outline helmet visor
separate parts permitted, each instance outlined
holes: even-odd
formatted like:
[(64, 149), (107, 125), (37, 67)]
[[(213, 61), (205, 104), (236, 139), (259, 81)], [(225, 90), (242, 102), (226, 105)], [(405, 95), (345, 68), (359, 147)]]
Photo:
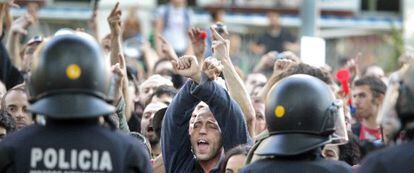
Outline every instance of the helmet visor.
[(102, 99), (95, 96), (90, 95), (86, 94), (74, 94), (69, 93), (65, 94), (53, 95), (46, 97), (42, 98), (38, 100), (29, 107), (30, 112), (50, 117), (62, 119), (81, 118), (90, 118), (115, 113), (115, 108), (111, 105), (106, 102)]
[(343, 102), (340, 100), (336, 100), (333, 104), (333, 109), (336, 110), (337, 114), (336, 113), (337, 116), (335, 120), (335, 130), (333, 134), (331, 136), (331, 143), (333, 144), (337, 144), (339, 145), (344, 144), (348, 142), (348, 138), (346, 125), (345, 120), (345, 113), (343, 107)]

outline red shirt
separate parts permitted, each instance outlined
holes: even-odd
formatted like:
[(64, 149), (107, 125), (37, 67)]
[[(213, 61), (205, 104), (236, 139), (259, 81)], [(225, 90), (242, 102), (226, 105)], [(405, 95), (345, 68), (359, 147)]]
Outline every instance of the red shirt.
[(372, 129), (365, 126), (361, 123), (360, 136), (360, 140), (366, 140), (373, 141), (381, 139), (381, 137), (380, 128)]

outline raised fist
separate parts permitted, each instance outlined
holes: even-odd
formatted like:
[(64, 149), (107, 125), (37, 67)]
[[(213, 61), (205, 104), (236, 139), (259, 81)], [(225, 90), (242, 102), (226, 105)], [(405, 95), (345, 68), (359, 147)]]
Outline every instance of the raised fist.
[(202, 66), (202, 72), (203, 72), (207, 75), (209, 79), (214, 80), (218, 78), (221, 73), (223, 69), (223, 67), (220, 61), (215, 58), (207, 58), (204, 62)]
[(27, 34), (27, 29), (34, 23), (35, 19), (31, 14), (27, 13), (26, 14), (21, 16), (12, 23), (11, 30), (12, 32), (25, 35)]
[(189, 78), (194, 79), (194, 77), (200, 74), (200, 70), (198, 62), (195, 56), (189, 55), (185, 55), (176, 60), (171, 60), (175, 73)]

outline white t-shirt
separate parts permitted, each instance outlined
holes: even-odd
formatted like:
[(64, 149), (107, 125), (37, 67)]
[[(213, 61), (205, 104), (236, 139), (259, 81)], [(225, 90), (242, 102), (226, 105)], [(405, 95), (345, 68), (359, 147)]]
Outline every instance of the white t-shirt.
[[(192, 11), (184, 7), (180, 8), (176, 8), (171, 5), (166, 5), (158, 8), (156, 13), (156, 17), (163, 20), (167, 15), (168, 19), (168, 23), (164, 23), (164, 29), (162, 34), (166, 39), (173, 47), (176, 52), (184, 53), (187, 49), (188, 45), (188, 38), (189, 40), (187, 33), (189, 28), (186, 28), (191, 25), (191, 20)], [(164, 14), (167, 12), (167, 8), (168, 8), (169, 15)], [(185, 16), (188, 15), (188, 17)]]

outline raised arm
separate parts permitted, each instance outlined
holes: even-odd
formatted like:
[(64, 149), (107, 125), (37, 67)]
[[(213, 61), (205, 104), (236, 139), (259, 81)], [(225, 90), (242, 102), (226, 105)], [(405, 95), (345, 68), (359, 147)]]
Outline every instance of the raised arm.
[[(10, 24), (9, 17), (8, 12), (9, 14), (9, 6), (13, 5), (13, 1), (8, 1), (10, 2), (4, 2), (0, 3), (0, 80), (5, 84), (7, 89), (9, 89), (18, 84), (22, 83), (23, 81), (23, 77), (16, 67), (15, 69), (15, 67), (11, 62), (8, 51), (4, 45), (3, 44), (2, 40), (6, 31), (6, 29), (9, 29)], [(5, 23), (7, 24), (4, 28), (3, 24)], [(6, 21), (2, 21), (5, 17)]]
[[(212, 68), (207, 68), (204, 66), (200, 81), (200, 82), (192, 84), (191, 89), (191, 94), (201, 100), (208, 104), (210, 109), (218, 123), (222, 132), (223, 146), (226, 151), (236, 146), (241, 144), (250, 143), (251, 139), (248, 133), (245, 121), (244, 122), (243, 114), (238, 104), (232, 99), (227, 91), (222, 87), (212, 80), (213, 79), (217, 78), (217, 73), (211, 71)], [(205, 63), (209, 61), (206, 60)]]
[(274, 64), (273, 71), (272, 75), (269, 78), (267, 82), (260, 93), (259, 92), (259, 96), (262, 100), (266, 100), (266, 97), (271, 88), (273, 87), (276, 82), (280, 80), (280, 79), (279, 75), (284, 71), (288, 69), (291, 65), (296, 64), (297, 63), (293, 61), (288, 59), (278, 59)]
[(31, 14), (28, 13), (21, 16), (13, 22), (9, 32), (9, 36), (7, 42), (7, 48), (9, 51), (12, 63), (19, 69), (23, 68), (22, 67), (22, 56), (21, 58), (20, 53), (21, 47), (20, 40), (23, 35), (27, 35), (27, 30), (33, 23), (35, 19), (34, 18)]
[[(170, 60), (174, 60), (177, 61), (178, 59), (178, 57), (175, 51), (171, 45), (162, 35), (158, 35), (158, 39), (160, 48), (161, 51), (164, 56), (163, 58), (166, 58)], [(198, 62), (200, 62), (199, 60)]]
[[(11, 19), (10, 13), (9, 11), (10, 7), (19, 7), (18, 5), (14, 3), (14, 0), (7, 0), (0, 2), (0, 37), (3, 37), (4, 35), (10, 27), (12, 22), (12, 17)], [(2, 25), (5, 24), (5, 26)]]
[(2, 39), (3, 35), (4, 27), (3, 25), (4, 21), (4, 17), (6, 14), (5, 15), (7, 8), (7, 6), (5, 4), (1, 3), (0, 4), (0, 36)]
[(89, 27), (91, 31), (91, 35), (97, 40), (99, 41), (99, 30), (97, 22), (98, 9), (98, 5), (99, 1), (98, 0), (94, 0), (93, 3), (92, 11), (92, 15), (89, 21), (88, 22)]
[(270, 68), (271, 68), (274, 63), (274, 60), (277, 54), (277, 52), (275, 51), (270, 51), (262, 56), (260, 60), (255, 66), (253, 70), (253, 72), (258, 73), (265, 71)]
[[(161, 136), (162, 140), (162, 154), (166, 172), (184, 172), (194, 164), (193, 155), (191, 151), (191, 146), (189, 138), (189, 133), (188, 131), (190, 118), (195, 107), (200, 101), (195, 97), (190, 94), (190, 90), (191, 86), (194, 82), (190, 79), (180, 90), (174, 98), (166, 111), (162, 128), (162, 132)], [(180, 58), (179, 60), (172, 60), (173, 66), (176, 73), (197, 80), (195, 76), (199, 73), (198, 63), (193, 55)]]
[(146, 41), (145, 41), (142, 46), (142, 50), (144, 54), (144, 61), (147, 68), (147, 76), (151, 76), (154, 72), (154, 68), (156, 63), (157, 63), (159, 59), (158, 55), (151, 47), (150, 43)]
[(118, 125), (119, 123), (119, 129), (123, 131), (128, 132), (130, 131), (128, 126), (127, 123), (127, 115), (126, 117), (127, 112), (126, 103), (123, 96), (125, 80), (129, 80), (127, 78), (126, 71), (122, 70), (125, 68), (125, 59), (123, 55), (119, 53), (118, 58), (118, 63), (112, 66), (112, 72), (115, 78), (114, 79), (114, 90), (113, 88), (114, 105), (117, 109), (116, 113), (117, 115), (117, 119), (119, 120)]
[(121, 53), (122, 53), (121, 40), (121, 20), (120, 20), (122, 12), (121, 11), (119, 8), (119, 3), (118, 1), (107, 18), (108, 23), (110, 28), (111, 40), (111, 55), (110, 53), (111, 61), (111, 65), (113, 65), (117, 63), (118, 61), (118, 54)]
[(5, 84), (7, 89), (14, 87), (14, 86), (23, 82), (23, 77), (21, 73), (18, 70), (10, 61), (9, 55), (7, 50), (1, 41), (0, 39), (0, 80)]
[(223, 72), (225, 80), (230, 96), (238, 103), (241, 108), (243, 112), (250, 136), (253, 137), (255, 136), (254, 132), (255, 126), (255, 111), (251, 100), (242, 80), (236, 71), (231, 61), (229, 54), (229, 50), (230, 44), (229, 40), (223, 39), (212, 27), (213, 39), (213, 46), (214, 52), (213, 56), (220, 60), (223, 65)]
[(230, 96), (226, 90), (215, 82), (210, 80), (205, 81), (207, 82), (202, 82), (202, 84), (198, 85), (194, 82), (191, 88), (191, 94), (203, 101), (207, 103), (218, 123), (222, 132), (223, 142), (223, 146), (226, 151), (238, 145), (247, 143), (251, 142), (251, 140), (247, 130), (247, 127), (243, 117), (243, 114), (239, 106)]
[[(157, 36), (161, 35), (164, 28), (164, 22), (162, 16), (164, 15), (165, 11), (162, 10), (162, 8), (158, 10), (156, 16), (155, 15), (154, 28), (154, 35)], [(155, 42), (155, 48), (157, 53), (160, 57), (164, 57), (164, 54), (162, 50), (162, 40), (158, 39), (156, 39)]]
[[(110, 57), (111, 65), (115, 65), (115, 64), (119, 63), (120, 71), (122, 71), (121, 75), (122, 74), (127, 74), (125, 62), (125, 58), (126, 57), (122, 56), (123, 52), (122, 48), (121, 39), (122, 32), (121, 29), (121, 11), (119, 8), (119, 2), (117, 2), (107, 19), (111, 32), (111, 50)], [(121, 89), (122, 87), (122, 94), (121, 96), (123, 97), (124, 101), (129, 100), (128, 85), (128, 80), (126, 77), (122, 82)], [(120, 117), (120, 121), (124, 119), (128, 119), (131, 114), (130, 109), (131, 111), (130, 106), (128, 102), (125, 102), (124, 116)]]
[(201, 65), (204, 60), (204, 56), (206, 45), (205, 37), (208, 35), (205, 32), (198, 28), (191, 28), (189, 32), (188, 31), (188, 35), (190, 39), (192, 48), (194, 52), (194, 54), (197, 58), (198, 61)]

